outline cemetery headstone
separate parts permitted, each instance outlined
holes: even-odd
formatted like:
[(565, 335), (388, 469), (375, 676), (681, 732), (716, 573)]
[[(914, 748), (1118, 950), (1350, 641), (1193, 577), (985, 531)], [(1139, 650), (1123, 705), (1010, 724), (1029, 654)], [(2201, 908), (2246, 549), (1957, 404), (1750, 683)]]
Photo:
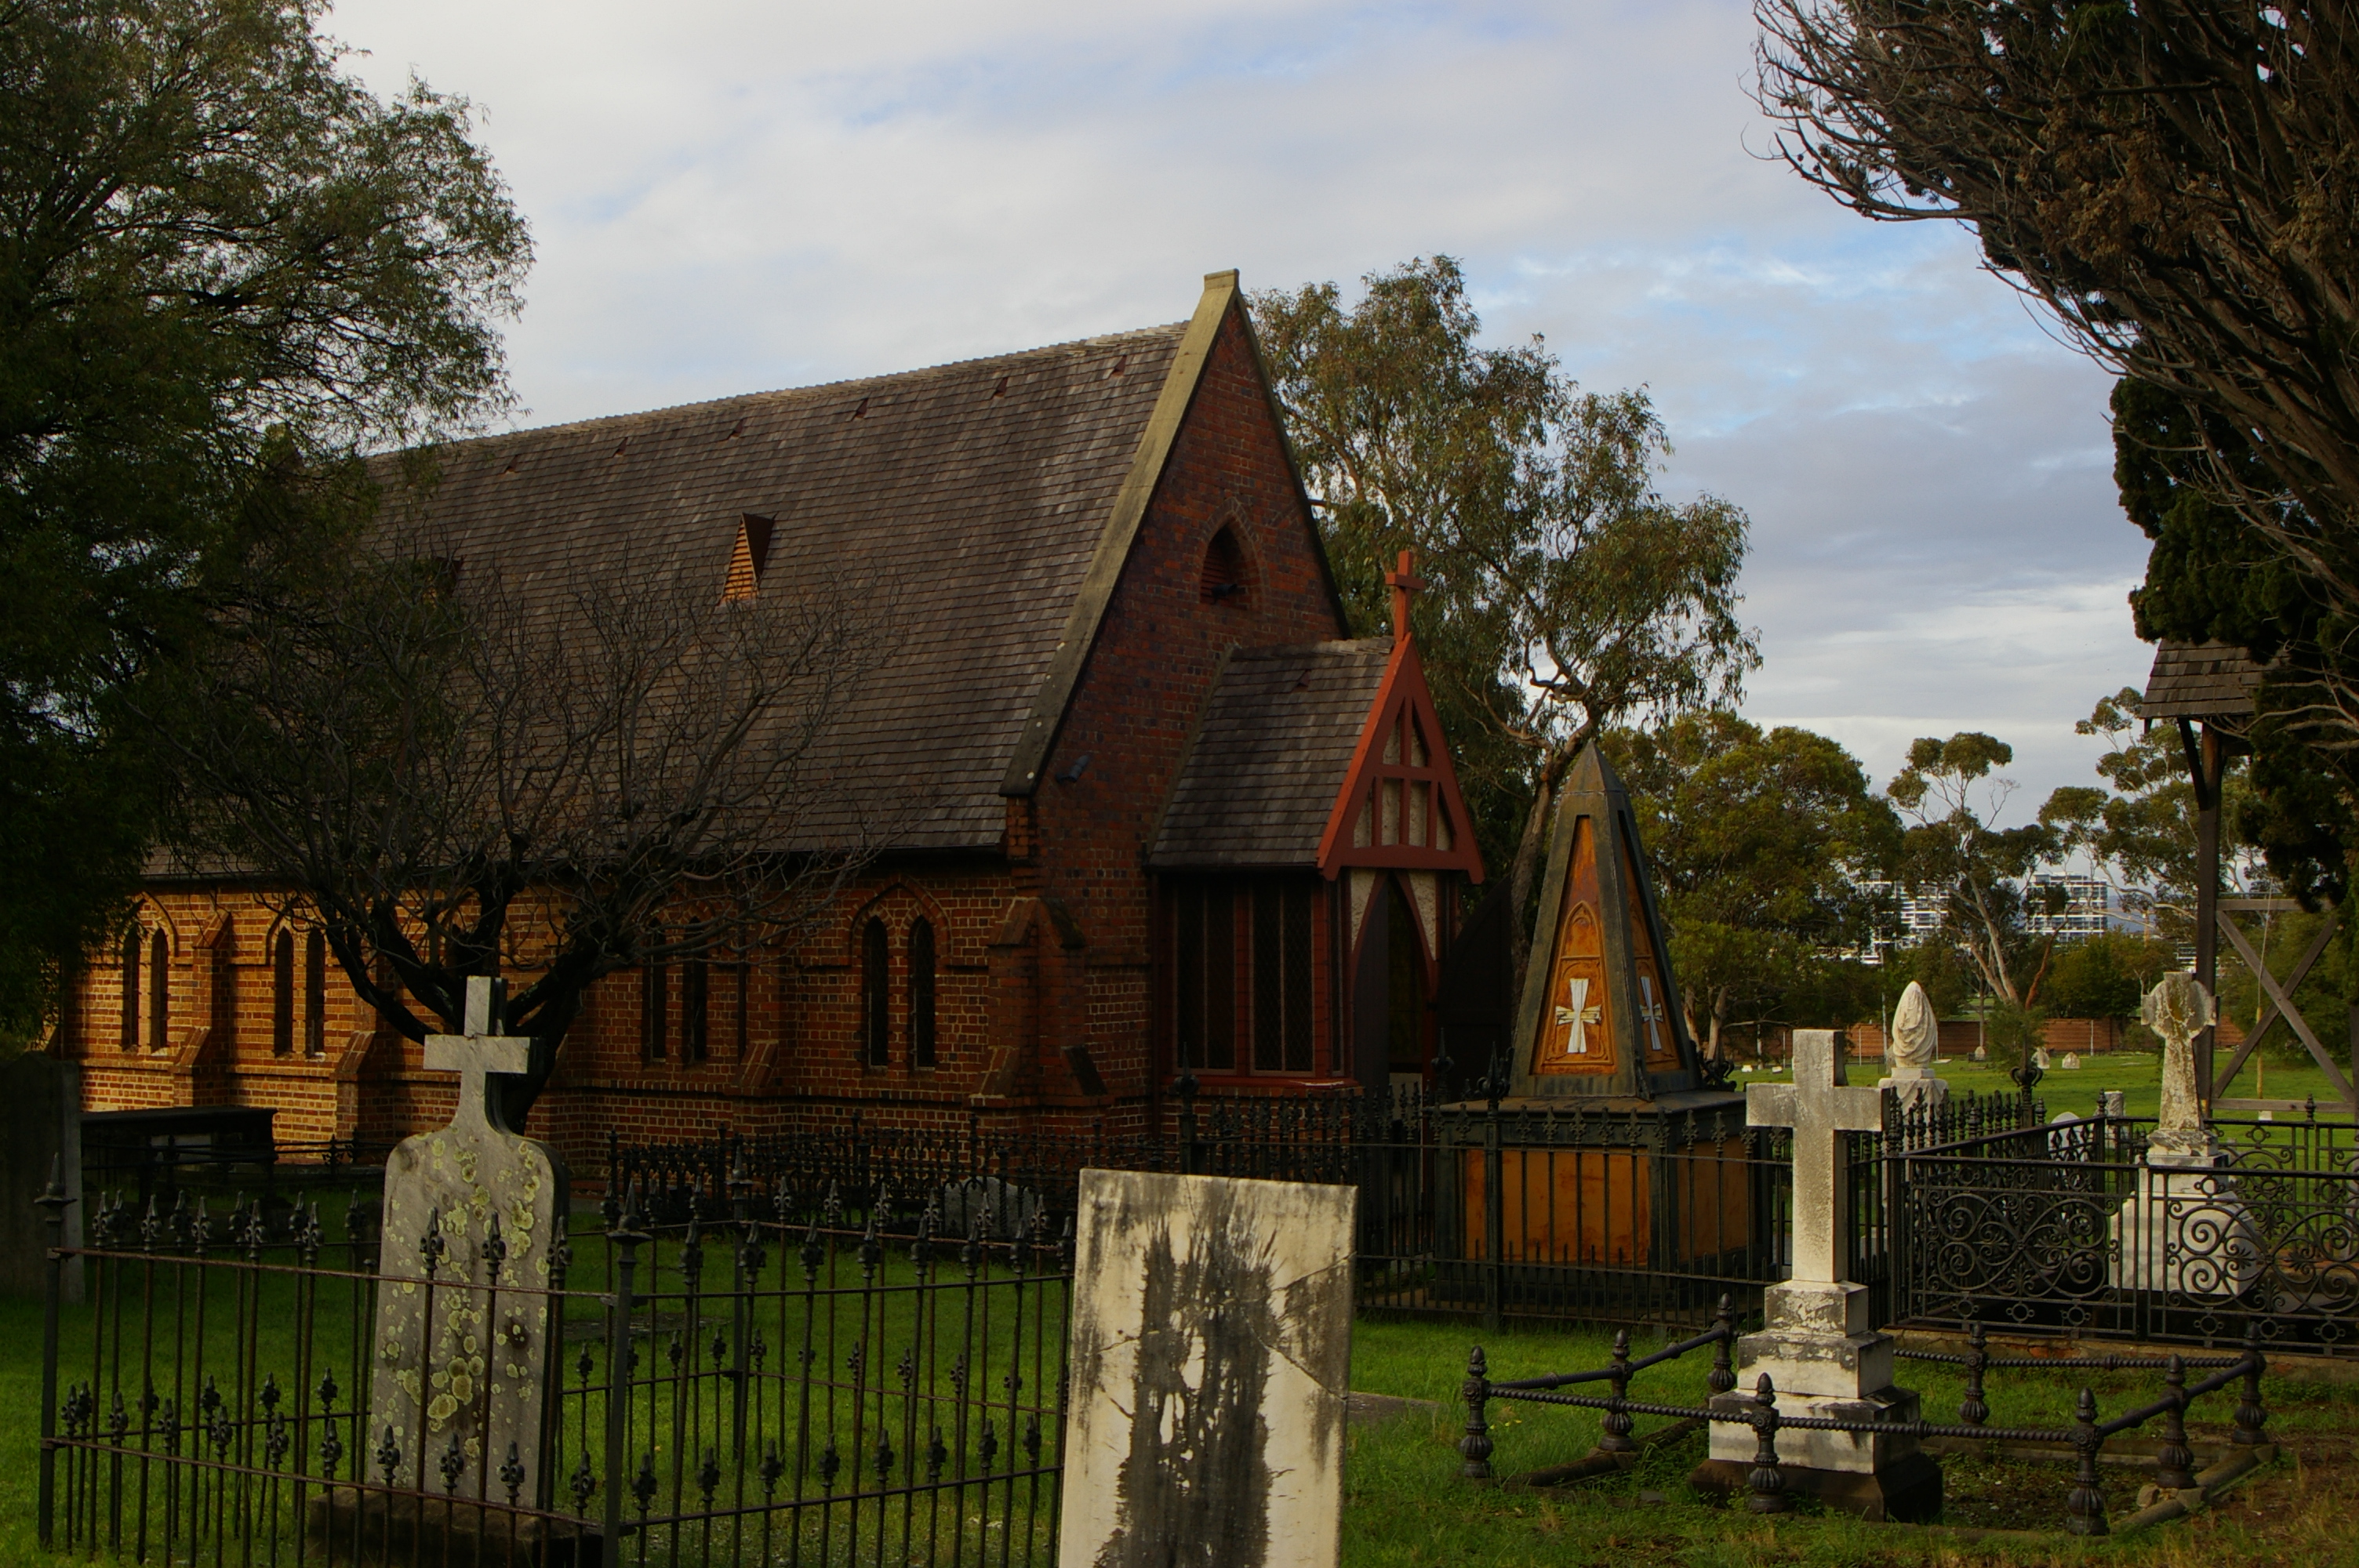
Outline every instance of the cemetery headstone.
[(1352, 1187), (1090, 1169), (1082, 1173), (1069, 1365), (1071, 1389), (1059, 1561), (1061, 1568), (1332, 1568), (1338, 1560), (1352, 1310), (1351, 1260), (1358, 1190)]
[(1978, 1044), (1972, 1054), (1972, 1060), (1977, 1063), (1986, 1063), (1988, 1059), (1988, 1053), (1985, 1045)]
[(2141, 1003), (2141, 1020), (2164, 1041), (2158, 1126), (2147, 1141), (2136, 1196), (2112, 1218), (2114, 1285), (2192, 1300), (2235, 1296), (2258, 1271), (2260, 1245), (2250, 1218), (2223, 1169), (2229, 1162), (2204, 1118), (2195, 1076), (2193, 1041), (2215, 1018), (2212, 997), (2190, 974), (2177, 971), (2165, 975)]
[(2049, 1070), (2053, 1065), (2049, 1053), (2044, 1046), (2035, 1047), (2033, 1054), (2033, 1064), (2035, 1067), (2043, 1072)]
[(1892, 1016), (1891, 1042), (1886, 1059), (1890, 1074), (1880, 1081), (1878, 1087), (1894, 1089), (1904, 1110), (1937, 1110), (1947, 1101), (1948, 1087), (1936, 1071), (1939, 1023), (1929, 998), (1920, 983), (1912, 980), (1903, 992)]
[(2117, 1120), (2126, 1116), (2125, 1092), (2121, 1090), (2100, 1090), (2098, 1098), (2098, 1116)]
[[(555, 1495), (553, 1478), (538, 1474), (551, 1351), (547, 1298), (529, 1292), (552, 1288), (552, 1249), (562, 1240), (571, 1178), (554, 1149), (510, 1131), (502, 1119), (492, 1080), (527, 1070), (530, 1041), (500, 1033), (506, 987), (486, 978), (468, 980), (464, 1034), (428, 1036), (424, 1065), (462, 1077), (457, 1104), (449, 1126), (403, 1141), (387, 1159), (385, 1195), (368, 1445), (399, 1452), (393, 1485), (445, 1490), (442, 1463), (454, 1451), (461, 1456), (461, 1496), (477, 1497), (481, 1481), (514, 1458), (524, 1468), (523, 1499), (546, 1501)], [(506, 1486), (495, 1477), (487, 1495), (502, 1497)]]
[[(1790, 1278), (1765, 1291), (1766, 1330), (1739, 1340), (1740, 1390), (1748, 1390), (1761, 1372), (1772, 1376), (1781, 1417), (1845, 1417), (1887, 1424), (1919, 1420), (1919, 1396), (1893, 1383), (1894, 1341), (1870, 1322), (1868, 1287), (1843, 1278), (1850, 1132), (1882, 1130), (1884, 1090), (1845, 1084), (1843, 1042), (1833, 1031), (1796, 1031), (1791, 1084), (1749, 1086), (1747, 1123), (1792, 1129), (1792, 1229)], [(1787, 1485), (1871, 1519), (1925, 1520), (1938, 1516), (1941, 1496), (1940, 1470), (1912, 1437), (1899, 1433), (1856, 1433), (1784, 1427), (1777, 1445)], [(1713, 1422), (1709, 1458), (1690, 1477), (1700, 1488), (1741, 1491), (1750, 1476), (1756, 1434), (1747, 1424)], [(1735, 1390), (1713, 1397), (1716, 1409), (1748, 1410), (1753, 1394)]]
[(2060, 1060), (2060, 1069), (2066, 1071), (2079, 1071), (2082, 1065), (2077, 1054), (2068, 1052)]
[[(64, 1211), (66, 1246), (82, 1245), (81, 1152), (82, 1074), (81, 1065), (27, 1052), (0, 1065), (0, 1172), (5, 1173), (0, 1205), (0, 1294), (40, 1298), (47, 1291), (51, 1235), (47, 1212), (34, 1202), (50, 1185), (53, 1171), (60, 1176), (71, 1202)], [(63, 1284), (65, 1300), (77, 1303), (82, 1298), (80, 1260), (69, 1260)]]

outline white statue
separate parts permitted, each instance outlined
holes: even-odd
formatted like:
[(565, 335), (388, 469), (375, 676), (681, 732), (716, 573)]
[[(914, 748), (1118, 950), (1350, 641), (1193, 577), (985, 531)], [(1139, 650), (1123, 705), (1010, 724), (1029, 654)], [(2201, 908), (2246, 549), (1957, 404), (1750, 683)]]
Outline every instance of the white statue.
[(2158, 1134), (2202, 1134), (2204, 1130), (2191, 1046), (2195, 1036), (2216, 1021), (2212, 998), (2202, 985), (2183, 970), (2166, 974), (2142, 1002), (2140, 1019), (2164, 1041)]
[(1912, 980), (1904, 991), (1893, 1012), (1890, 1064), (1896, 1069), (1929, 1070), (1935, 1065), (1939, 1029), (1934, 1011), (1921, 983)]

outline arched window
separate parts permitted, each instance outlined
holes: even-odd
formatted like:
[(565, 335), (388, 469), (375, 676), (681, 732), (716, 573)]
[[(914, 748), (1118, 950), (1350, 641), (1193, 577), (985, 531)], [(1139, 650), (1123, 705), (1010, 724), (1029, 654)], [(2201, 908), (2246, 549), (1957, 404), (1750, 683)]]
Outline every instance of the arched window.
[(145, 935), (135, 925), (125, 935), (121, 950), (120, 1048), (125, 1051), (135, 1051), (138, 1044), (141, 990), (141, 962)]
[(878, 1068), (889, 1065), (889, 959), (886, 931), (881, 919), (870, 918), (863, 933), (862, 994), (862, 1047), (864, 1063)]
[[(644, 1058), (649, 1061), (660, 1061), (668, 1056), (669, 1000), (667, 967), (659, 962), (649, 962), (642, 969), (642, 1009), (641, 1030)], [(658, 933), (658, 943), (663, 939)]]
[(307, 935), (305, 946), (305, 1053), (313, 1056), (323, 1055), (325, 1051), (326, 948), (323, 933), (315, 927)]
[(277, 1055), (290, 1055), (293, 1050), (295, 1022), (295, 953), (291, 932), (281, 929), (272, 942), (273, 966), (273, 1053)]
[(934, 933), (929, 921), (920, 916), (913, 921), (908, 933), (908, 1011), (911, 1065), (918, 1067), (933, 1067), (937, 1059), (936, 1007), (936, 962)]
[(169, 1045), (169, 946), (166, 934), (160, 928), (151, 935), (148, 950), (147, 1043), (150, 1050), (164, 1050)]
[(1236, 599), (1241, 600), (1246, 587), (1246, 564), (1244, 552), (1232, 528), (1223, 525), (1213, 536), (1206, 549), (1200, 579), (1200, 597), (1204, 603), (1218, 603)]
[(688, 961), (682, 965), (680, 1006), (681, 1021), (681, 1059), (685, 1064), (704, 1062), (709, 1055), (710, 964), (701, 959)]

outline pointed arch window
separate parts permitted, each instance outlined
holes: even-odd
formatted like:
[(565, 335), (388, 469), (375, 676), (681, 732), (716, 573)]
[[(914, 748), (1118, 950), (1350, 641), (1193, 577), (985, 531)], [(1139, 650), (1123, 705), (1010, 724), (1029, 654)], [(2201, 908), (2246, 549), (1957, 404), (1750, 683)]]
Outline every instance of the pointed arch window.
[(304, 1050), (307, 1055), (319, 1056), (325, 1054), (326, 946), (323, 932), (315, 927), (307, 934), (305, 944)]
[(916, 1067), (932, 1067), (937, 1063), (936, 974), (935, 935), (929, 921), (921, 916), (912, 922), (908, 935), (908, 1014), (911, 1065)]
[(169, 1043), (169, 946), (166, 934), (160, 928), (151, 935), (148, 946), (147, 1042), (150, 1050), (164, 1050)]
[(272, 940), (273, 1004), (272, 1050), (275, 1056), (291, 1055), (294, 1046), (296, 1007), (295, 982), (295, 945), (291, 932), (282, 928)]
[(889, 1065), (889, 953), (886, 929), (882, 920), (871, 917), (864, 928), (862, 946), (862, 1048), (864, 1064), (873, 1068)]
[(139, 1012), (142, 1000), (141, 971), (145, 934), (135, 925), (124, 935), (121, 952), (121, 979), (119, 1044), (122, 1051), (136, 1050), (139, 1035)]
[(1233, 527), (1225, 524), (1215, 533), (1206, 548), (1200, 575), (1200, 598), (1203, 603), (1215, 604), (1234, 600), (1241, 603), (1246, 589), (1247, 568), (1245, 553)]

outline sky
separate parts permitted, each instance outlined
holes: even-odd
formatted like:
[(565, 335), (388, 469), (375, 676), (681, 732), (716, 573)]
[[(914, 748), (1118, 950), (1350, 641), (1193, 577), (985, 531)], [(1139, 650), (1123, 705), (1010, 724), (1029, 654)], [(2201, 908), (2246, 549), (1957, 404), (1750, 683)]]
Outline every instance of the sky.
[(1839, 208), (1774, 159), (1774, 133), (1747, 95), (1756, 33), (1747, 0), (1358, 5), (1307, 0), (871, 0), (857, 5), (719, 0), (342, 0), (324, 27), (357, 52), (350, 68), (385, 93), (416, 77), (475, 104), (480, 132), (534, 232), (538, 257), (508, 338), (511, 373), (530, 426), (898, 370), (1186, 318), (1209, 271), (1235, 266), (1248, 289), (1356, 279), (1422, 254), (1460, 258), (1491, 342), (1542, 337), (1586, 389), (1647, 386), (1671, 435), (1666, 495), (1720, 494), (1752, 518), (1745, 610), (1766, 654), (1743, 706), (1756, 723), (1802, 725), (1842, 740), (1882, 784), (1914, 737), (1980, 729), (2014, 745), (2015, 821), (2059, 784), (2089, 783), (2101, 743), (2071, 732), (2099, 697), (2143, 680), (2151, 652), (2133, 637), (2125, 595), (2144, 571), (2144, 540), (2119, 512), (2111, 481), (2105, 373), (2065, 347), (1951, 223), (1875, 224)]

